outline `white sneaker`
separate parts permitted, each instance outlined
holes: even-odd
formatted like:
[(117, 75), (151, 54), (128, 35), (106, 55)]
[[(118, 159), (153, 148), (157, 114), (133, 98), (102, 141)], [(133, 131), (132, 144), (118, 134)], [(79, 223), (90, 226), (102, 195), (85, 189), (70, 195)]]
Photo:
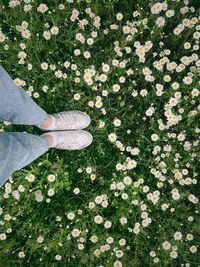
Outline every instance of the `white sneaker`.
[(93, 136), (88, 132), (80, 129), (79, 130), (71, 131), (62, 131), (48, 132), (44, 134), (43, 135), (47, 134), (52, 136), (53, 138), (53, 143), (51, 147), (52, 147), (60, 149), (75, 150), (79, 150), (83, 149), (91, 144), (93, 140)]
[(42, 130), (50, 131), (65, 130), (72, 130), (83, 129), (87, 127), (88, 127), (91, 122), (91, 119), (89, 115), (84, 112), (77, 110), (72, 110), (70, 111), (66, 111), (53, 114), (51, 114), (51, 115), (53, 119), (52, 126), (48, 128), (38, 127)]

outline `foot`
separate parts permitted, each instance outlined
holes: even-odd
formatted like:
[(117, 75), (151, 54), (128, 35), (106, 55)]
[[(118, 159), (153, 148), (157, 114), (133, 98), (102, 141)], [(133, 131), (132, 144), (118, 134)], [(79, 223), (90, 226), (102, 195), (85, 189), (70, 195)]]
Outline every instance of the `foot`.
[(48, 131), (69, 130), (74, 130), (83, 129), (87, 127), (88, 127), (91, 122), (91, 118), (84, 112), (82, 112), (78, 110), (74, 110), (70, 111), (66, 111), (50, 115), (49, 114), (47, 119), (43, 124), (43, 125), (39, 127), (41, 130)]
[(47, 139), (49, 146), (49, 148), (55, 148), (69, 150), (79, 150), (83, 149), (91, 144), (93, 140), (93, 136), (88, 132), (80, 129), (79, 130), (71, 131), (62, 131), (48, 132), (42, 135), (44, 137)]

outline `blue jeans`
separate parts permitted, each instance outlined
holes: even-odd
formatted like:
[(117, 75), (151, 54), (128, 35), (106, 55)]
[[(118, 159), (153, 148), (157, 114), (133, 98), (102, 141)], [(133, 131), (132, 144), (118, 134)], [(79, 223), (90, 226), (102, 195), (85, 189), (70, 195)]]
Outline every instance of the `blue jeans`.
[[(48, 150), (48, 141), (42, 136), (38, 136), (26, 133), (10, 132), (2, 132), (1, 130), (0, 135), (0, 188), (7, 181), (14, 171), (19, 170), (27, 165), (43, 154)], [(33, 100), (26, 92), (26, 91), (19, 86), (15, 85), (14, 81), (12, 79), (2, 66), (0, 64), (0, 122), (8, 121), (14, 124), (20, 124), (41, 126), (47, 118), (48, 114), (40, 107), (36, 104)]]

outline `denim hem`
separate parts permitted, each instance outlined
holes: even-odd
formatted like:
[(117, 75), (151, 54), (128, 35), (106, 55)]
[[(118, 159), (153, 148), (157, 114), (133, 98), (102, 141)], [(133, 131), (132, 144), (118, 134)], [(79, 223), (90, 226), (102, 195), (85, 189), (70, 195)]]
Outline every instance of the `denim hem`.
[(48, 141), (42, 134), (40, 137), (41, 138), (45, 141), (45, 147), (46, 151), (49, 150), (49, 146)]
[(40, 122), (41, 123), (35, 124), (35, 126), (40, 127), (42, 127), (42, 124), (47, 120), (48, 116), (49, 115), (45, 112), (44, 116)]

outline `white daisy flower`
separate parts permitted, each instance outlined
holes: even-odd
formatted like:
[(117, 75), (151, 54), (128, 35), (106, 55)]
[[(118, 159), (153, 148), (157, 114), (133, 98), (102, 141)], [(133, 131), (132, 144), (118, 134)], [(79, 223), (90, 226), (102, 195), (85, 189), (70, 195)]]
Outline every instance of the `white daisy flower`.
[(48, 11), (48, 6), (46, 4), (42, 3), (37, 7), (37, 11), (41, 13), (46, 13), (44, 12)]
[(50, 30), (51, 34), (53, 35), (57, 35), (59, 32), (59, 28), (57, 26), (53, 26)]
[(22, 34), (22, 37), (26, 39), (30, 39), (31, 35), (30, 31), (28, 30), (23, 30), (21, 34)]

